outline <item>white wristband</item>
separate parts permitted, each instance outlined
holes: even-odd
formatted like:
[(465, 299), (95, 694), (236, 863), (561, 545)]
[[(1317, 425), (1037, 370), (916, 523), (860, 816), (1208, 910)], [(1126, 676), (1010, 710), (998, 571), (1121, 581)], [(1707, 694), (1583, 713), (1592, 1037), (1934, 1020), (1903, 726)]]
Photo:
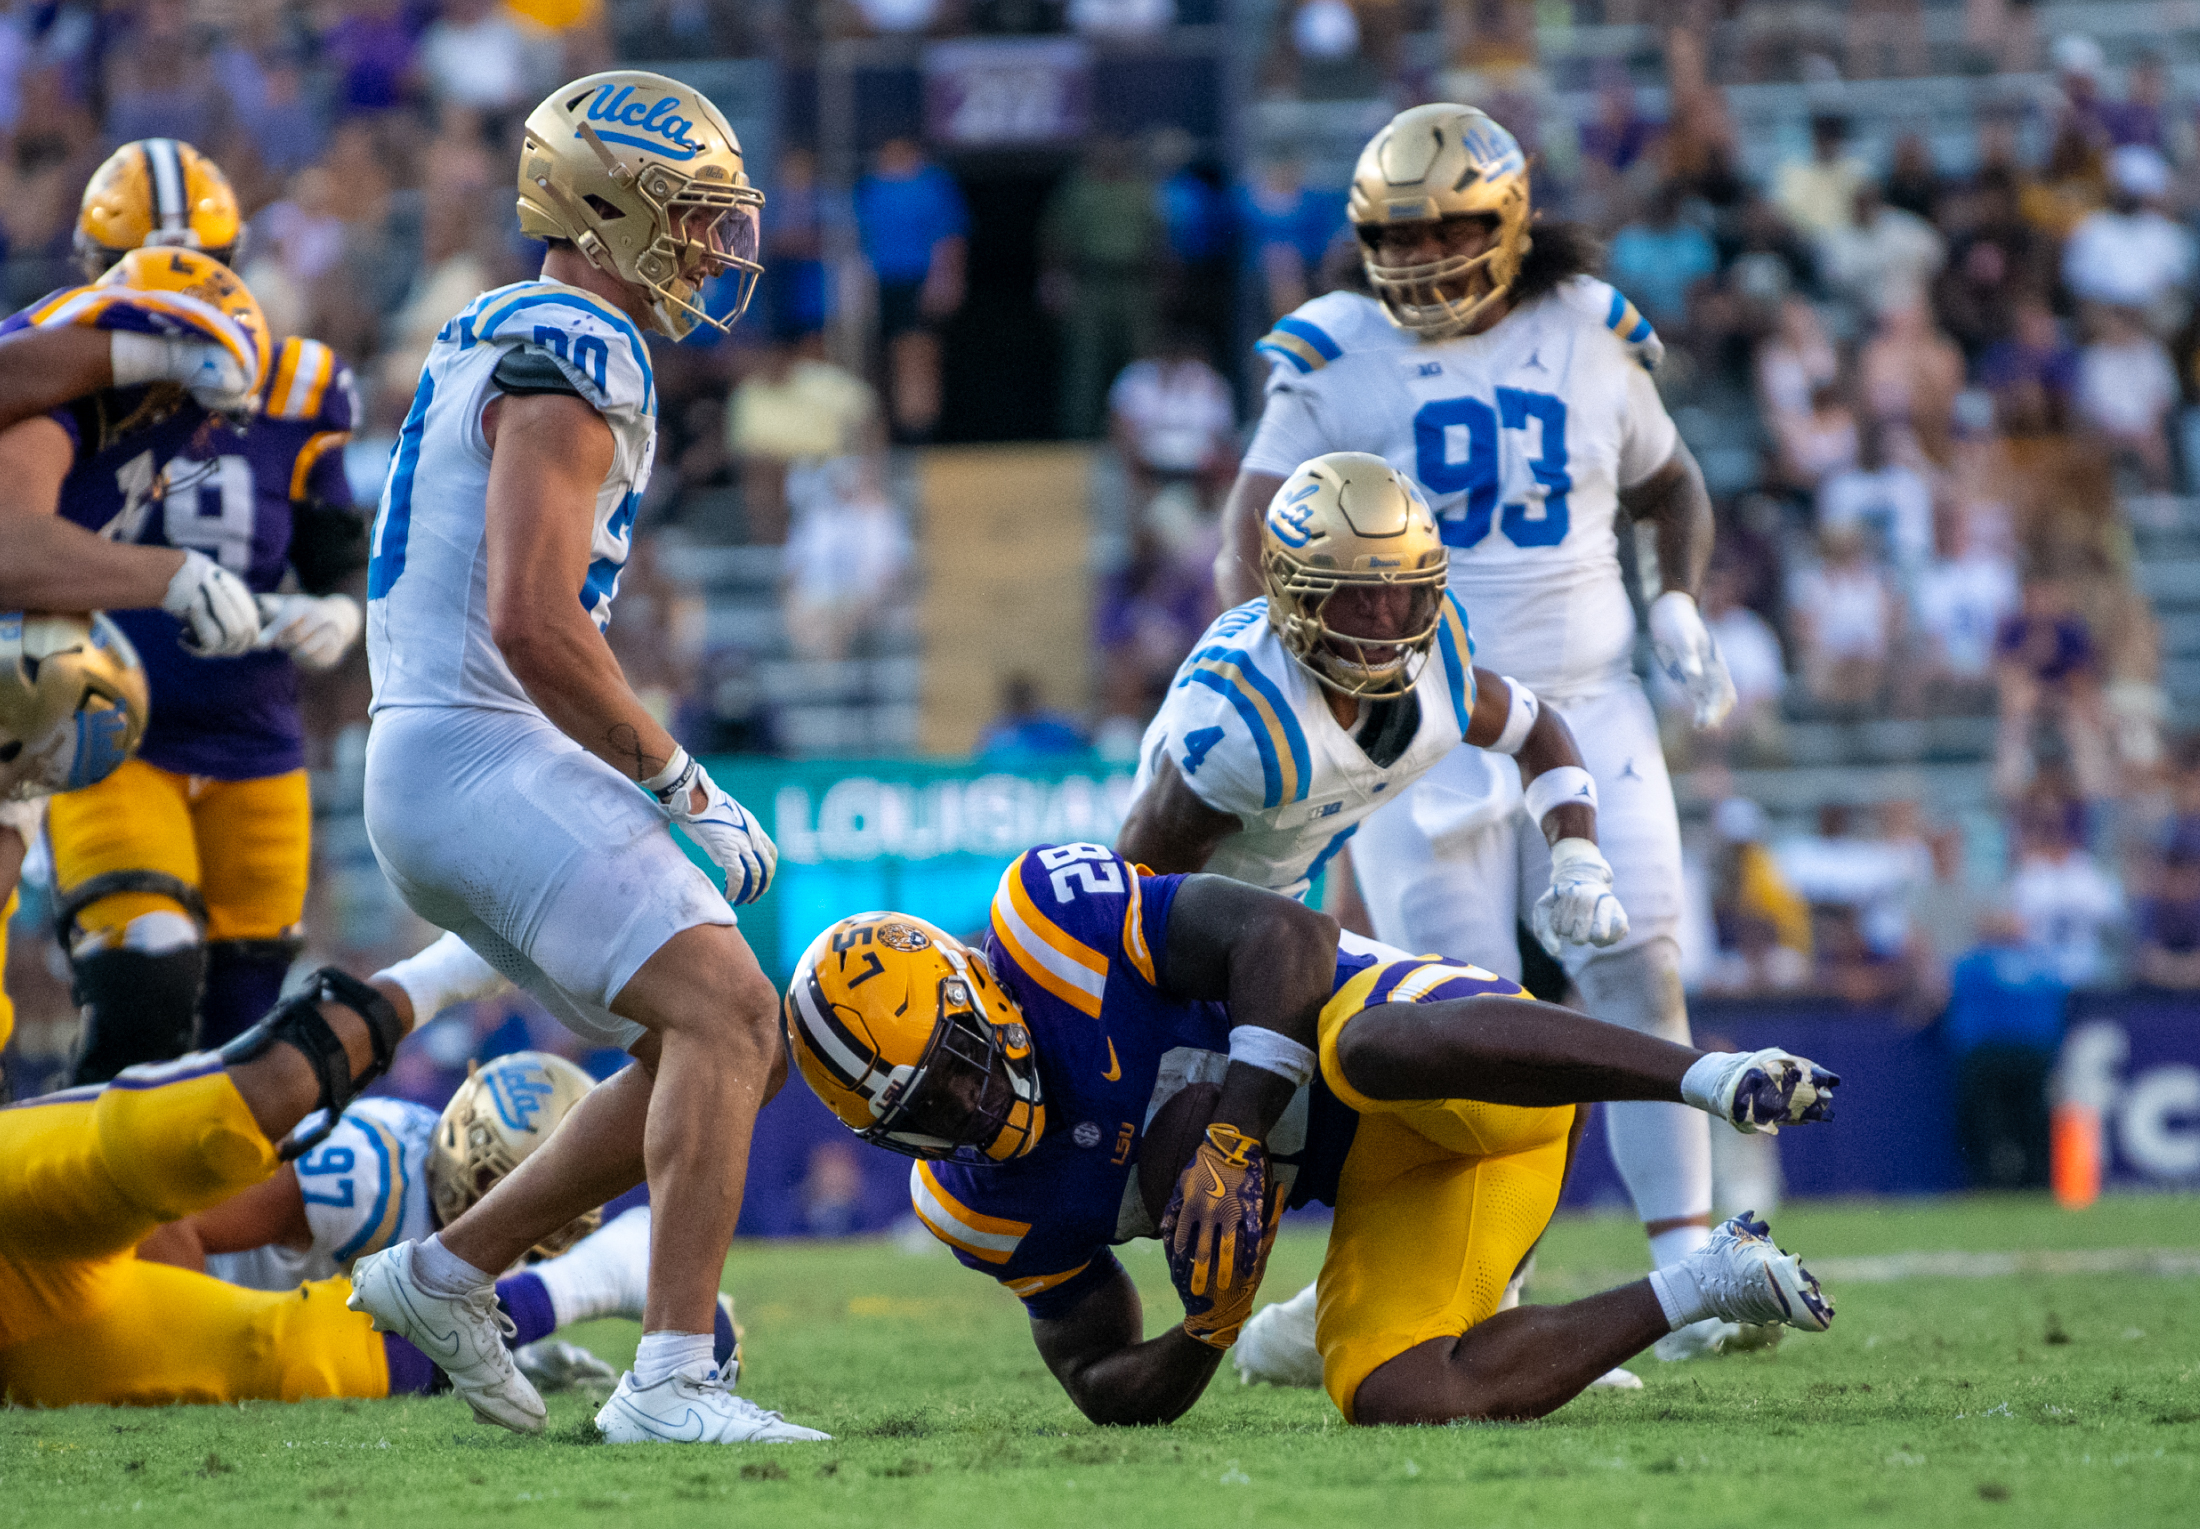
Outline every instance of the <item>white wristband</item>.
[(1510, 695), (1510, 707), (1505, 724), (1498, 738), (1485, 746), (1486, 751), (1510, 756), (1517, 755), (1540, 715), (1541, 703), (1526, 686), (1509, 676), (1504, 676)]
[(1229, 1053), (1232, 1063), (1241, 1063), (1275, 1073), (1298, 1087), (1308, 1083), (1316, 1070), (1317, 1057), (1314, 1051), (1277, 1032), (1259, 1026), (1239, 1025), (1229, 1031)]
[(692, 761), (685, 748), (675, 743), (674, 754), (660, 772), (638, 782), (642, 789), (664, 801), (684, 782), (692, 767)]
[(1549, 812), (1562, 805), (1584, 805), (1594, 811), (1598, 805), (1595, 784), (1589, 772), (1579, 766), (1561, 766), (1544, 772), (1528, 783), (1524, 791), (1524, 802), (1531, 819), (1539, 823)]
[(1698, 1059), (1684, 1074), (1680, 1087), (1683, 1102), (1697, 1109), (1716, 1115), (1722, 1113), (1717, 1097), (1725, 1073), (1739, 1054), (1732, 1052), (1709, 1052)]

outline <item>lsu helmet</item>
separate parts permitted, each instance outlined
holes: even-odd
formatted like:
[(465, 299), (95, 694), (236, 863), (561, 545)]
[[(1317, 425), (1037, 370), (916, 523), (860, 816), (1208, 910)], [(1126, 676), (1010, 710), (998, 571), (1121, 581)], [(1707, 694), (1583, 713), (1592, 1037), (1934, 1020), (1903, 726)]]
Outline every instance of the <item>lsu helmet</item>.
[[(1261, 524), (1261, 568), (1270, 622), (1286, 649), (1326, 688), (1367, 700), (1401, 696), (1413, 688), (1437, 634), (1449, 558), (1431, 511), (1416, 486), (1377, 455), (1335, 451), (1303, 463), (1277, 491)], [(1341, 590), (1353, 587), (1403, 587), (1411, 596), (1398, 634), (1377, 639), (1339, 632), (1325, 620), (1325, 606)]]
[(122, 145), (95, 171), (83, 195), (74, 235), (75, 253), (86, 280), (93, 280), (130, 250), (147, 246), (179, 247), (201, 251), (232, 266), (241, 251), (244, 231), (236, 196), (226, 176), (214, 162), (185, 141), (151, 137)]
[(142, 665), (133, 645), (105, 614), (76, 615), (0, 612), (0, 799), (21, 800), (91, 785), (107, 777), (136, 751), (149, 716), (148, 688)]
[[(1395, 116), (1364, 148), (1354, 168), (1347, 213), (1361, 240), (1364, 271), (1393, 324), (1431, 340), (1461, 334), (1510, 290), (1531, 247), (1529, 182), (1526, 156), (1513, 135), (1479, 109), (1450, 102), (1415, 107)], [(1494, 218), (1494, 239), (1482, 253), (1402, 266), (1384, 265), (1377, 260), (1374, 234), (1384, 226), (1465, 217)], [(1476, 295), (1471, 285), (1477, 271), (1486, 273), (1487, 289)]]
[[(518, 181), (520, 227), (530, 238), (568, 240), (599, 269), (651, 293), (656, 328), (677, 341), (704, 322), (726, 332), (747, 306), (760, 274), (758, 213), (765, 198), (745, 179), (741, 146), (724, 116), (699, 91), (662, 75), (627, 69), (598, 73), (566, 85), (535, 108), (526, 121)], [(703, 281), (732, 271), (742, 282), (728, 318), (714, 318), (697, 301)]]
[(42, 325), (72, 324), (214, 340), (230, 352), (256, 393), (264, 381), (273, 351), (270, 331), (256, 299), (238, 276), (210, 255), (182, 248), (147, 247), (128, 252), (91, 286), (60, 294), (31, 312), (32, 322)]
[(923, 1159), (1011, 1160), (1031, 1151), (1045, 1130), (1045, 1113), (1031, 1037), (1020, 1009), (993, 977), (983, 957), (935, 926), (905, 914), (873, 911), (840, 920), (813, 940), (794, 972), (782, 1010), (796, 1064), (818, 1097), (860, 1138), (896, 1152)]
[[(522, 1051), (499, 1057), (483, 1065), (469, 1064), (469, 1075), (444, 1108), (433, 1133), (426, 1170), (429, 1198), (440, 1224), (447, 1226), (545, 1142), (561, 1121), (596, 1084), (586, 1072), (565, 1058), (537, 1051)], [(564, 1252), (601, 1225), (601, 1208), (582, 1215), (536, 1245), (532, 1252), (546, 1259)]]

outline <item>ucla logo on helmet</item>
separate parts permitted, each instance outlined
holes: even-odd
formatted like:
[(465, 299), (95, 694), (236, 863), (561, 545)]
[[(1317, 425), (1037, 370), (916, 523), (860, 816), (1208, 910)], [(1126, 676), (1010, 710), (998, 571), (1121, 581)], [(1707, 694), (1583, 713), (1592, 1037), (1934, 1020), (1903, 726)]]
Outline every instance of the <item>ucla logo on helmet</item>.
[(706, 151), (708, 145), (689, 136), (694, 123), (676, 113), (682, 102), (675, 96), (666, 96), (652, 103), (636, 98), (633, 84), (599, 87), (586, 112), (587, 121), (598, 124), (597, 134), (607, 141), (632, 145), (677, 161), (691, 160)]
[(555, 1091), (555, 1086), (541, 1068), (523, 1066), (491, 1066), (485, 1073), (490, 1094), (504, 1123), (509, 1129), (533, 1131), (535, 1118), (541, 1112), (544, 1100)]
[(1314, 532), (1312, 524), (1313, 509), (1309, 501), (1320, 489), (1320, 482), (1309, 482), (1289, 500), (1272, 505), (1268, 518), (1269, 529), (1284, 545), (1295, 548), (1303, 547), (1312, 539)]
[(1498, 124), (1485, 118), (1482, 122), (1472, 123), (1461, 132), (1461, 144), (1470, 157), (1481, 169), (1487, 179), (1513, 173), (1526, 167), (1524, 156), (1516, 139)]

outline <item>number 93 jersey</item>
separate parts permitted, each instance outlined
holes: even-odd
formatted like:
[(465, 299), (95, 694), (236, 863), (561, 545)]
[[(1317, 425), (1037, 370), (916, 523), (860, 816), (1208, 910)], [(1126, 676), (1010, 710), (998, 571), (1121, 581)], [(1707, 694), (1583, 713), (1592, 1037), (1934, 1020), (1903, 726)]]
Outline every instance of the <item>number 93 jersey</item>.
[(1628, 675), (1635, 625), (1617, 562), (1618, 492), (1647, 480), (1672, 455), (1678, 436), (1649, 375), (1663, 351), (1649, 325), (1623, 296), (1602, 281), (1580, 275), (1518, 308), (1485, 333), (1423, 343), (1391, 324), (1373, 299), (1346, 291), (1324, 295), (1282, 319), (1257, 347), (1272, 362), (1265, 407), (1243, 470), (1285, 478), (1310, 457), (1340, 449), (1376, 453), (1418, 483), (1435, 513), (1450, 554), (1450, 584), (1475, 616), (1483, 663), (1552, 696), (1589, 694)]
[(541, 714), (510, 671), (489, 630), (485, 538), (491, 447), (481, 427), (485, 406), (500, 393), (570, 392), (589, 404), (612, 430), (615, 457), (596, 494), (591, 532), (591, 562), (576, 596), (600, 629), (608, 624), (617, 581), (630, 550), (633, 519), (652, 469), (657, 403), (648, 348), (637, 326), (614, 306), (578, 288), (545, 279), (512, 284), (480, 296), (438, 332), (400, 432), (371, 537), (366, 632), (376, 711), (395, 706), (463, 706)]

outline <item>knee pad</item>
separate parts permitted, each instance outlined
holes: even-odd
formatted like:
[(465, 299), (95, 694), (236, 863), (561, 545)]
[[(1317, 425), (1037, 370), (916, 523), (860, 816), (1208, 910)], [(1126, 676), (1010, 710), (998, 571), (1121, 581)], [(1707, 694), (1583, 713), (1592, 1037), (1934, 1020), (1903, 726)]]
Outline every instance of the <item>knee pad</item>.
[(206, 944), (206, 980), (200, 1006), (199, 1045), (205, 1049), (221, 1049), (268, 1013), (279, 1001), (285, 977), (304, 944), (299, 937), (258, 940), (216, 940)]
[(126, 1067), (175, 1059), (194, 1049), (199, 999), (205, 973), (206, 949), (194, 942), (156, 953), (122, 947), (99, 948), (71, 958), (74, 977), (72, 996), (83, 1010), (83, 1024), (70, 1082), (76, 1086), (107, 1082)]
[(1659, 935), (1627, 949), (1592, 957), (1574, 975), (1589, 1013), (1594, 1017), (1682, 1045), (1691, 1043), (1685, 996), (1680, 977), (1677, 945), (1669, 936)]
[[(304, 990), (281, 1003), (258, 1024), (221, 1049), (222, 1063), (232, 1065), (255, 1060), (280, 1043), (290, 1045), (308, 1061), (320, 1084), (319, 1107), (326, 1113), (316, 1129), (287, 1139), (278, 1152), (282, 1161), (293, 1161), (329, 1135), (346, 1106), (387, 1070), (405, 1030), (393, 1006), (369, 985), (331, 966), (317, 970)], [(366, 1068), (354, 1078), (343, 1043), (318, 1009), (323, 1002), (335, 1002), (353, 1011), (366, 1026), (373, 1056)]]

